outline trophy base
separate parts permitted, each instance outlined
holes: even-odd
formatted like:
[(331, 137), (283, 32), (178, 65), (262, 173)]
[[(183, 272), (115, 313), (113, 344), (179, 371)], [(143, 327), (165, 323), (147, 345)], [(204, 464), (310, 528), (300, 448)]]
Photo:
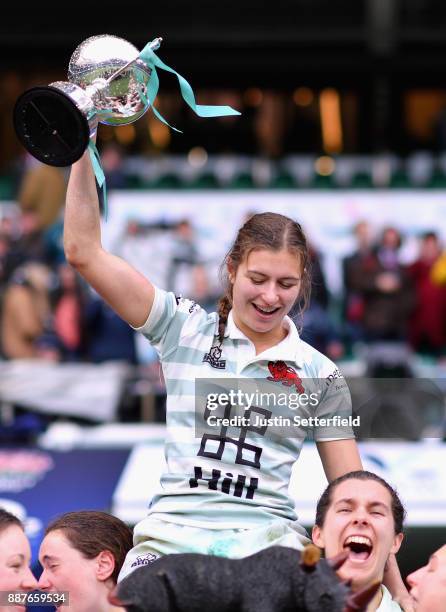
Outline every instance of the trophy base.
[(27, 91), (19, 97), (16, 103), (13, 116), (15, 131), (20, 141), (27, 151), (40, 161), (46, 164), (59, 167), (69, 166), (80, 158), (88, 146), (90, 133), (88, 121), (69, 97), (56, 88), (50, 87), (36, 87)]

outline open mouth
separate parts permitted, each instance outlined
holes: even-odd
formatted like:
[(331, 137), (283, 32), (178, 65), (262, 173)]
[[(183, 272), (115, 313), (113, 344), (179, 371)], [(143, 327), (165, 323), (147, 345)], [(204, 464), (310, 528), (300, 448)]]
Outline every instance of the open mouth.
[(366, 536), (362, 536), (354, 535), (352, 536), (348, 536), (345, 541), (343, 547), (349, 550), (349, 555), (348, 559), (358, 561), (365, 561), (369, 558), (371, 554), (373, 549), (373, 545), (371, 539)]
[(279, 307), (273, 308), (263, 308), (253, 303), (253, 305), (256, 311), (261, 314), (261, 315), (266, 317), (271, 316), (279, 310)]

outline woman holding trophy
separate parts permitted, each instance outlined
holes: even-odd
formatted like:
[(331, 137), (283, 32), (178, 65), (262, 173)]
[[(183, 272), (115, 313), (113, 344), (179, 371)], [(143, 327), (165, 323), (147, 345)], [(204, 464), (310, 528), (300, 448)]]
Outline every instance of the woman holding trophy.
[[(197, 437), (195, 383), (200, 379), (260, 379), (304, 393), (307, 381), (322, 380), (324, 384), (317, 406), (312, 408), (311, 416), (327, 419), (351, 416), (350, 396), (346, 383), (330, 384), (337, 369), (329, 359), (300, 339), (295, 324), (288, 315), (295, 304), (302, 305), (308, 300), (310, 284), (309, 256), (306, 238), (299, 224), (290, 218), (274, 213), (255, 214), (240, 229), (233, 245), (224, 262), (226, 288), (216, 313), (208, 314), (195, 303), (159, 289), (126, 262), (102, 248), (99, 205), (95, 181), (95, 156), (83, 152), (72, 167), (67, 194), (64, 235), (66, 259), (122, 318), (147, 337), (159, 353), (167, 388), (167, 426), (166, 455), (168, 470), (162, 477), (161, 489), (151, 502), (148, 516), (135, 527), (134, 547), (127, 556), (119, 579), (167, 554), (192, 552), (242, 558), (274, 545), (283, 545), (301, 550), (310, 540), (298, 521), (288, 489), (292, 466), (299, 456), (307, 430), (281, 439), (264, 425), (260, 427), (241, 427), (232, 438), (224, 427), (215, 435), (205, 434)], [(351, 427), (314, 427), (314, 436), (327, 479), (331, 481), (347, 472), (363, 469)], [(406, 593), (393, 557), (389, 562), (391, 591), (402, 599)], [(205, 116), (236, 113), (226, 107), (195, 107)], [(151, 81), (156, 75), (154, 64), (141, 99), (153, 101)], [(179, 78), (184, 98), (194, 107), (184, 82)], [(252, 407), (264, 416), (273, 414)], [(137, 88), (141, 77), (133, 76), (134, 81)], [(153, 49), (142, 57), (153, 57)]]

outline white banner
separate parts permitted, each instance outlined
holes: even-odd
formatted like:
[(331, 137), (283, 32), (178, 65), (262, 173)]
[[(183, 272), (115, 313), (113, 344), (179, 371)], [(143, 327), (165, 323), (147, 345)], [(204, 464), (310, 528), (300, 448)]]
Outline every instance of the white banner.
[(115, 419), (124, 380), (127, 375), (129, 366), (122, 362), (109, 362), (102, 364), (59, 364), (36, 360), (14, 360), (0, 363), (0, 403), (18, 404), (44, 413), (78, 417), (98, 421), (110, 421)]
[(416, 236), (425, 231), (436, 230), (444, 240), (446, 236), (446, 192), (429, 190), (309, 191), (298, 190), (288, 191), (224, 191), (115, 191), (110, 197), (108, 221), (103, 224), (104, 245), (109, 249), (125, 258), (156, 283), (162, 285), (164, 276), (163, 261), (168, 254), (169, 244), (159, 233), (145, 236), (126, 236), (126, 228), (129, 221), (150, 222), (175, 222), (188, 217), (195, 229), (198, 249), (208, 264), (215, 272), (248, 213), (271, 211), (286, 214), (302, 224), (310, 240), (323, 255), (323, 265), (331, 291), (338, 293), (341, 287), (340, 259), (354, 250), (355, 246), (352, 230), (357, 221), (367, 220), (378, 233), (385, 225), (395, 225), (406, 237), (401, 254), (403, 261), (408, 262), (415, 258), (417, 251)]
[[(446, 526), (446, 444), (439, 441), (427, 441), (421, 442), (364, 442), (358, 444), (364, 469), (375, 472), (395, 487), (407, 511), (407, 526)], [(125, 521), (134, 524), (146, 515), (149, 502), (157, 490), (160, 476), (165, 469), (163, 446), (154, 440), (151, 444), (140, 444), (134, 448), (114, 494), (112, 511)], [(300, 456), (294, 467), (289, 490), (295, 503), (300, 522), (305, 525), (313, 525), (317, 501), (327, 484), (320, 459), (315, 444), (305, 444)]]

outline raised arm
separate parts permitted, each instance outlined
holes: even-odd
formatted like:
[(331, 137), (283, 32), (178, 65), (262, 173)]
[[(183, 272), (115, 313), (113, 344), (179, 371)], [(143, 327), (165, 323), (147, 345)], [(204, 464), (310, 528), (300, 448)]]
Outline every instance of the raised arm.
[(116, 312), (120, 317), (135, 327), (141, 326), (146, 320), (152, 307), (154, 296), (154, 287), (146, 278), (126, 262), (103, 249), (101, 241), (99, 205), (94, 176), (88, 150), (79, 161), (73, 164), (68, 185), (64, 229), (64, 249), (67, 260)]

